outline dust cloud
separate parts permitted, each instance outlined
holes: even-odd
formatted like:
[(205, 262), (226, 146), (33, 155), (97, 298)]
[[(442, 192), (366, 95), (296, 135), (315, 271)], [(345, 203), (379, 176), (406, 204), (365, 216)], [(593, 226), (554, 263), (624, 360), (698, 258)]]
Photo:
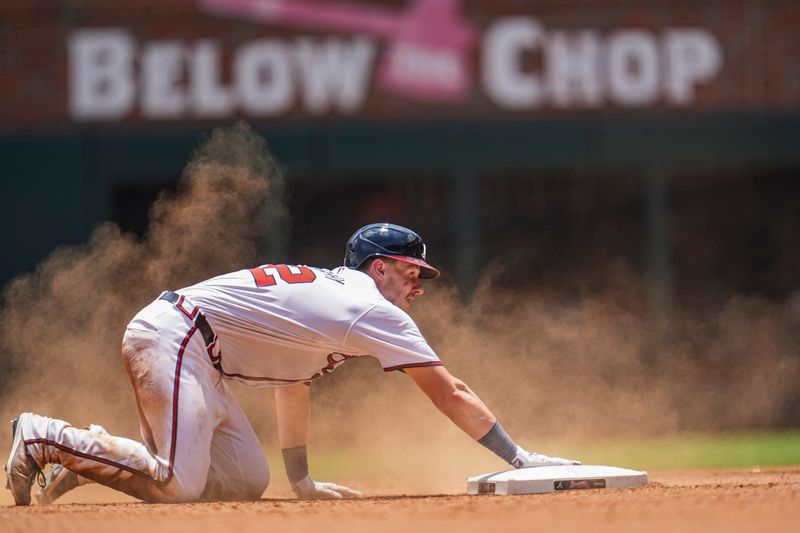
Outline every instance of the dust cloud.
[[(413, 316), (450, 371), (465, 381), (486, 402), (515, 440), (527, 448), (545, 453), (581, 456), (592, 451), (593, 443), (689, 432), (708, 432), (770, 428), (787, 422), (787, 409), (796, 401), (800, 370), (797, 341), (783, 306), (756, 298), (732, 297), (714, 312), (676, 312), (668, 328), (657, 328), (647, 311), (646, 287), (632, 272), (611, 276), (604, 292), (569, 300), (549, 291), (514, 292), (493, 285), (496, 276), (487, 275), (470, 303), (463, 304), (453, 289), (429, 283), (428, 293), (414, 304)], [(415, 389), (409, 378), (381, 375), (380, 367), (359, 361), (356, 368), (347, 363), (331, 377), (329, 393), (318, 410), (331, 425), (313, 430), (328, 444), (355, 447), (394, 482), (446, 492), (463, 490), (463, 477), (505, 468), (503, 462), (453, 428)], [(619, 465), (644, 468), (648, 465)]]
[(285, 227), (286, 212), (281, 199), (282, 177), (263, 140), (243, 124), (215, 130), (195, 152), (181, 177), (177, 193), (162, 194), (152, 207), (147, 232), (143, 238), (123, 233), (111, 222), (98, 226), (86, 245), (65, 247), (56, 250), (32, 272), (18, 277), (5, 287), (0, 315), (0, 344), (4, 369), (2, 375), (2, 419), (9, 419), (24, 411), (33, 411), (68, 420), (76, 426), (99, 422), (118, 435), (137, 436), (138, 428), (134, 398), (120, 359), (120, 344), (126, 323), (140, 309), (165, 289), (176, 289), (211, 276), (257, 263), (263, 249), (268, 227)]
[[(796, 346), (781, 307), (759, 299), (735, 297), (713, 312), (676, 313), (668, 330), (655, 329), (647, 313), (645, 285), (632, 273), (610, 275), (605, 290), (575, 298), (559, 298), (557, 289), (510, 291), (493, 283), (503, 273), (488, 269), (471, 302), (464, 304), (453, 287), (440, 282), (427, 283), (427, 294), (413, 305), (412, 314), (450, 371), (466, 381), (492, 409), (513, 437), (530, 449), (558, 455), (563, 442), (574, 452), (586, 451), (594, 439), (764, 427), (780, 423), (800, 377)], [(101, 423), (113, 433), (134, 437), (139, 433), (133, 396), (119, 360), (119, 347), (126, 322), (162, 290), (179, 288), (212, 275), (263, 262), (264, 242), (279, 251), (288, 216), (281, 200), (282, 178), (262, 139), (243, 125), (214, 131), (186, 167), (178, 193), (163, 195), (152, 208), (149, 228), (143, 239), (123, 233), (111, 223), (98, 227), (87, 245), (58, 249), (31, 274), (19, 277), (6, 287), (0, 319), (0, 344), (3, 353), (2, 416), (9, 418), (26, 409), (80, 424)], [(383, 491), (426, 492), (463, 490), (463, 476), (505, 467), (502, 462), (459, 431), (443, 417), (401, 372), (384, 374), (373, 358), (353, 359), (314, 385), (310, 467), (338, 476), (337, 481), (363, 483)], [(276, 457), (272, 395), (264, 390), (236, 390), (267, 450)], [(280, 484), (282, 467), (273, 464), (274, 478)], [(344, 475), (332, 463), (339, 452)]]

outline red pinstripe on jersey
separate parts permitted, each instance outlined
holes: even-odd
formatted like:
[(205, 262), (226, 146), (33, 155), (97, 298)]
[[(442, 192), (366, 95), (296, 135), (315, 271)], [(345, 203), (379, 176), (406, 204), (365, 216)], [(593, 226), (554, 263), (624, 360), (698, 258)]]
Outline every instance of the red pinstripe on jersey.
[(274, 378), (266, 376), (249, 376), (237, 373), (231, 373), (225, 372), (220, 363), (218, 368), (224, 377), (256, 382), (265, 382), (279, 384), (308, 383), (334, 371), (337, 366), (344, 362), (357, 356), (347, 355), (335, 352), (333, 352), (327, 355), (327, 365), (311, 376), (307, 378), (292, 379), (278, 378)]
[(407, 368), (430, 367), (431, 366), (443, 366), (443, 363), (440, 361), (432, 361), (428, 362), (413, 363), (400, 365), (384, 368), (384, 372), (388, 372), (402, 369)]

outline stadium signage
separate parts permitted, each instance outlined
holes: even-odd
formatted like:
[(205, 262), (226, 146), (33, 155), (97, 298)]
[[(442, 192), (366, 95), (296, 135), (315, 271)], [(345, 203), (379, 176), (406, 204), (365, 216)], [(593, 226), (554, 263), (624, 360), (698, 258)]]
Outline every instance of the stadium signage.
[(201, 40), (193, 42), (178, 40), (138, 42), (129, 31), (122, 29), (78, 30), (69, 37), (69, 104), (72, 117), (79, 120), (112, 120), (125, 118), (137, 109), (143, 117), (153, 119), (226, 117), (239, 112), (256, 117), (268, 117), (284, 114), (298, 104), (312, 114), (336, 113), (349, 114), (358, 111), (366, 98), (376, 47), (374, 42), (363, 38), (318, 40), (302, 37), (293, 40), (261, 39), (249, 41), (235, 50), (230, 70), (231, 82), (223, 83), (222, 44), (216, 40)]
[[(624, 108), (659, 105), (688, 106), (695, 102), (697, 87), (711, 83), (722, 68), (723, 54), (715, 35), (701, 28), (668, 28), (658, 31), (622, 27), (611, 31), (547, 29), (535, 16), (515, 16), (496, 19), (487, 26), (481, 37), (478, 69), (465, 68), (454, 55), (443, 53), (441, 48), (425, 48), (409, 43), (391, 43), (384, 48), (376, 37), (360, 35), (273, 37), (248, 40), (233, 49), (226, 49), (221, 40), (139, 40), (130, 30), (122, 28), (77, 29), (68, 36), (68, 104), (71, 117), (78, 121), (116, 121), (136, 115), (148, 120), (191, 118), (221, 118), (237, 115), (275, 117), (298, 111), (314, 115), (350, 115), (363, 112), (374, 88), (410, 102), (450, 103), (453, 107), (468, 106), (485, 99), (495, 109), (507, 111), (534, 111), (544, 109), (593, 109), (611, 105)], [(380, 51), (393, 54), (387, 68), (381, 62)]]
[[(566, 31), (545, 29), (535, 18), (517, 17), (497, 21), (489, 29), (484, 37), (482, 69), (483, 89), (493, 102), (504, 109), (537, 109), (544, 106), (559, 108), (594, 108), (610, 103), (624, 107), (645, 106), (661, 103), (678, 106), (694, 103), (696, 86), (711, 81), (720, 70), (722, 63), (722, 53), (718, 42), (710, 32), (694, 28), (668, 28), (659, 33), (640, 29), (619, 29), (605, 35), (593, 30)], [(525, 56), (537, 54), (542, 67), (525, 67)]]

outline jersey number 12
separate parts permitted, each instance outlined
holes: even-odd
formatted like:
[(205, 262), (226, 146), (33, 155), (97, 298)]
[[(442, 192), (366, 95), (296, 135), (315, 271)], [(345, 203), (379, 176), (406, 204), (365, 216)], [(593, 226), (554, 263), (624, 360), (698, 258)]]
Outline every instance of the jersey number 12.
[(266, 287), (276, 285), (275, 272), (285, 282), (290, 284), (299, 283), (308, 283), (313, 282), (316, 278), (316, 274), (309, 268), (305, 266), (301, 266), (280, 264), (279, 265), (267, 264), (249, 270), (254, 278), (257, 287)]

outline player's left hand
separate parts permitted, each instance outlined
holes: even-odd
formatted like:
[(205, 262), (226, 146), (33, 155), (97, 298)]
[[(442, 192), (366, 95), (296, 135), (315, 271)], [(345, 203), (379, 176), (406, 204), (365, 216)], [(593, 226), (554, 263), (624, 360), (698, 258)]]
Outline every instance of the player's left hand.
[(358, 491), (338, 484), (327, 482), (318, 482), (311, 479), (309, 475), (296, 483), (292, 484), (292, 488), (299, 499), (331, 499), (354, 498), (362, 498), (363, 494)]
[(529, 452), (517, 445), (517, 453), (515, 458), (511, 464), (516, 468), (522, 468), (548, 466), (561, 466), (578, 465), (582, 464), (580, 461), (558, 457), (552, 457), (534, 452)]

